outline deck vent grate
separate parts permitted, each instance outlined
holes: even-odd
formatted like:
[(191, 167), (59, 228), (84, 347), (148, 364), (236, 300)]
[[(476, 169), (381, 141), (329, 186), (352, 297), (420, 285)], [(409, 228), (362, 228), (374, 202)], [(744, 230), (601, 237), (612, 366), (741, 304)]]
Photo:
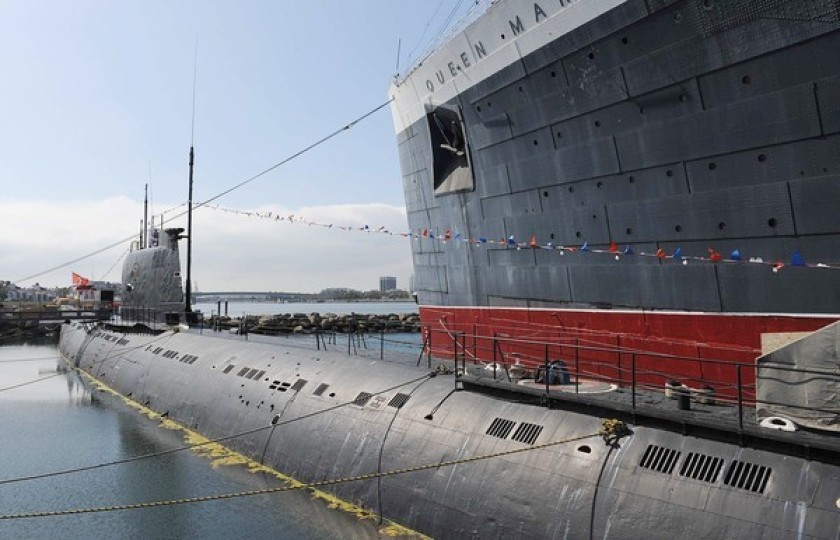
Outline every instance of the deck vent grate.
[(533, 445), (536, 440), (543, 430), (543, 426), (524, 422), (519, 425), (511, 438), (515, 441), (531, 445)]
[(245, 367), (243, 367), (237, 374), (237, 376), (244, 376), (249, 370), (249, 368)]
[(308, 381), (303, 379), (299, 379), (291, 386), (291, 390), (295, 391), (299, 391), (306, 385)]
[(768, 467), (742, 461), (734, 460), (729, 467), (725, 475), (724, 482), (726, 485), (760, 494), (763, 493), (772, 470)]
[(401, 393), (397, 393), (390, 401), (387, 405), (395, 408), (399, 409), (403, 407), (410, 397), (410, 395)]
[(503, 439), (506, 439), (512, 430), (516, 422), (507, 419), (499, 418), (495, 418), (487, 430), (485, 434)]
[(649, 444), (640, 462), (641, 467), (667, 474), (671, 474), (680, 456), (680, 452), (676, 450)]
[(269, 388), (273, 390), (276, 390), (277, 388), (281, 383), (281, 381), (277, 380), (273, 380)]
[(715, 483), (723, 465), (723, 459), (718, 457), (711, 456), (693, 452), (690, 452), (686, 457), (679, 471), (680, 476), (711, 483)]
[(364, 406), (373, 396), (372, 394), (365, 392), (360, 392), (356, 398), (352, 401), (355, 405)]
[(234, 364), (229, 364), (231, 365), (226, 366), (224, 370), (223, 369), (223, 374), (227, 374), (230, 373), (235, 366)]
[(251, 368), (245, 376), (245, 378), (249, 379), (253, 379), (258, 373), (259, 370), (255, 368)]
[(286, 392), (290, 387), (292, 383), (286, 382), (282, 382), (277, 388), (277, 389), (282, 392)]
[(264, 370), (260, 370), (254, 377), (255, 380), (260, 380), (265, 375), (266, 371)]
[(329, 386), (329, 385), (330, 384), (322, 383), (318, 385), (318, 387), (313, 391), (313, 395), (320, 396), (324, 393)]

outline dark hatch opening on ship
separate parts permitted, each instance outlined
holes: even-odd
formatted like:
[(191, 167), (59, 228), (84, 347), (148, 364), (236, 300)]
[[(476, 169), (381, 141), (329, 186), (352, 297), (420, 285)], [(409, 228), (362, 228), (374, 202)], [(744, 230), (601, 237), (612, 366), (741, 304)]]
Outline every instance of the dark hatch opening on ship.
[(463, 124), (457, 111), (443, 107), (439, 107), (426, 115), (430, 134), (434, 190), (437, 195), (474, 190), (474, 182), (469, 162), (468, 147)]

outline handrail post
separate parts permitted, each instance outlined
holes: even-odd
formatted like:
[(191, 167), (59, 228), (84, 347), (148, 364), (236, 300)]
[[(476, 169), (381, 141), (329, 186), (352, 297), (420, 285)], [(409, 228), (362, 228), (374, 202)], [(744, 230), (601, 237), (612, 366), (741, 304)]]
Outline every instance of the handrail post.
[(550, 390), (549, 389), (549, 344), (546, 342), (544, 350), (544, 374), (543, 374), (545, 385), (546, 396), (548, 396)]
[(634, 351), (631, 356), (631, 366), (632, 388), (631, 393), (632, 399), (631, 408), (634, 412), (636, 409), (636, 355)]
[(431, 369), (431, 352), (433, 344), (432, 341), (432, 333), (433, 331), (430, 327), (428, 335), (428, 346), (426, 350), (427, 356), (427, 365), (428, 369)]
[(577, 336), (575, 339), (575, 371), (576, 375), (575, 382), (575, 390), (576, 394), (579, 393), (579, 380), (580, 376), (579, 359), (579, 354), (580, 350), (579, 339)]
[[(462, 374), (465, 373), (466, 367), (466, 354), (462, 354)], [(464, 335), (463, 339), (463, 343), (464, 349), (466, 346), (466, 335)], [(457, 364), (456, 366), (456, 378), (457, 376)]]
[(736, 379), (737, 383), (738, 403), (738, 412), (739, 432), (743, 432), (743, 406), (742, 383), (741, 364), (736, 363)]
[(493, 363), (493, 375), (494, 381), (496, 378), (497, 355), (497, 347), (496, 332), (494, 332), (493, 335), (493, 355), (492, 359)]
[(622, 374), (622, 369), (621, 362), (622, 358), (621, 347), (620, 335), (616, 334), (616, 340), (617, 344), (616, 347), (617, 352), (618, 380), (619, 387), (621, 387), (623, 381)]
[(384, 360), (384, 326), (382, 326), (380, 330), (380, 360)]

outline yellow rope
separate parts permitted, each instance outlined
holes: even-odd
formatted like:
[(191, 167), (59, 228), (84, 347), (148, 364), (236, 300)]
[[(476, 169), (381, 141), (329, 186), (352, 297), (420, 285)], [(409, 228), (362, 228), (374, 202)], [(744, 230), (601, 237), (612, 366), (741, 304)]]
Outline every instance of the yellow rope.
[(320, 487), (356, 481), (379, 478), (473, 462), (517, 454), (559, 445), (616, 432), (616, 427), (624, 424), (617, 421), (605, 420), (603, 429), (595, 433), (512, 450), (446, 461), (377, 473), (371, 473), (355, 476), (320, 481), (304, 484), (299, 484), (230, 493), (196, 497), (97, 507), (0, 515), (1, 520), (62, 516), (80, 514), (152, 508), (229, 499)]

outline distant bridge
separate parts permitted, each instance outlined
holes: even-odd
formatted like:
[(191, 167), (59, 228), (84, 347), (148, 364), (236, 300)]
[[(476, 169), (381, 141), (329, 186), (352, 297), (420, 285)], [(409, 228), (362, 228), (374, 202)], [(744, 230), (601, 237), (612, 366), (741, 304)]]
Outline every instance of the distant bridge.
[(273, 292), (256, 291), (222, 291), (218, 292), (194, 292), (190, 294), (196, 303), (210, 303), (220, 301), (258, 302), (265, 301), (307, 301), (319, 298), (319, 294), (305, 293)]

